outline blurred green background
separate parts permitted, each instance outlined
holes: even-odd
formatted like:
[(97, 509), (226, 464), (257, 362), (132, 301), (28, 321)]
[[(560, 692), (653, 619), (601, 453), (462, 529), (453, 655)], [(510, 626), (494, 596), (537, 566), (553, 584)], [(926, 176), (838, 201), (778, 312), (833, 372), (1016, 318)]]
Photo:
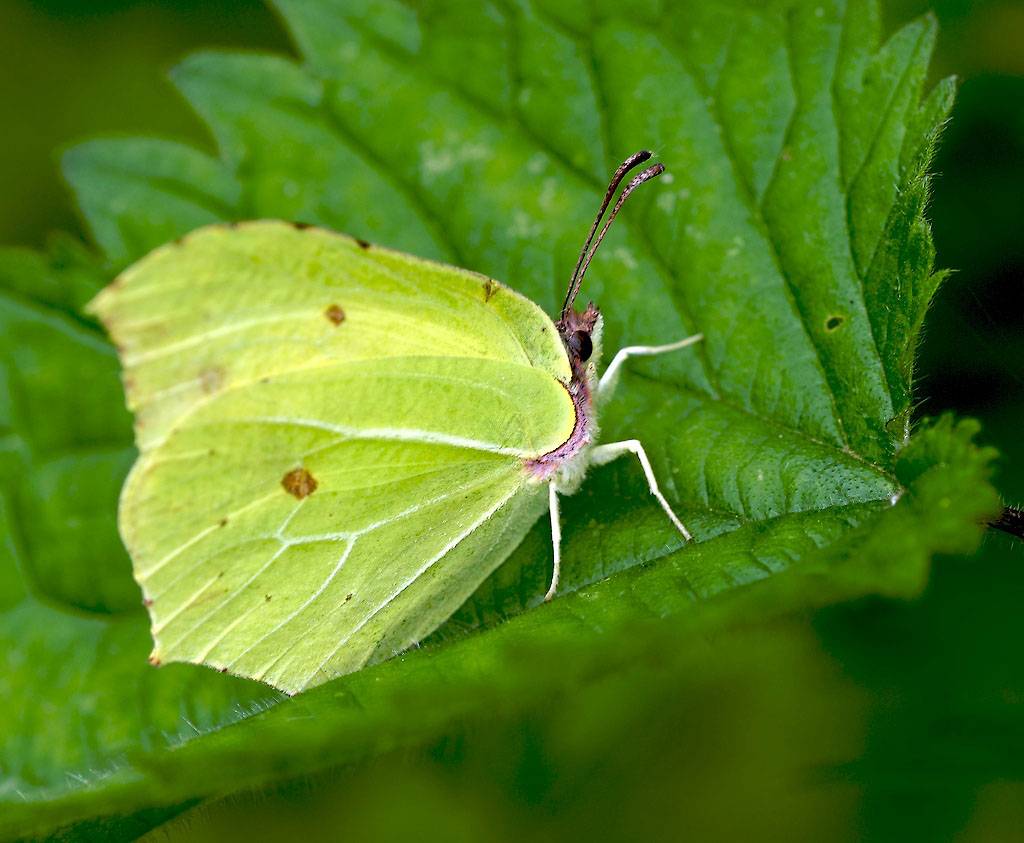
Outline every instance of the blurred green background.
[[(345, 771), (193, 810), (152, 835), (157, 839), (287, 836), (303, 825), (314, 836), (331, 836), (342, 824), (353, 839), (410, 839), (428, 828), (444, 839), (557, 838), (588, 833), (670, 839), (681, 825), (696, 839), (821, 839), (998, 841), (1024, 839), (1024, 550), (1019, 542), (991, 533), (976, 557), (939, 559), (925, 598), (909, 606), (874, 599), (780, 625), (768, 641), (739, 635), (691, 658), (690, 667), (715, 665), (703, 700), (679, 695), (670, 677), (643, 673), (609, 679), (607, 692), (592, 699), (553, 701), (554, 710), (489, 729), (473, 728), (410, 756), (383, 756), (370, 770)], [(941, 26), (933, 79), (955, 72), (963, 84), (937, 159), (932, 212), (939, 265), (956, 270), (937, 296), (922, 345), (918, 397), (921, 416), (948, 409), (983, 420), (983, 439), (1003, 452), (997, 484), (1008, 503), (1024, 503), (1024, 52), (1024, 3), (890, 0), (883, 6), (891, 26), (932, 8)], [(36, 0), (0, 0), (0, 101), (6, 119), (0, 137), (0, 243), (40, 246), (54, 228), (85, 236), (59, 175), (59, 155), (66, 146), (95, 134), (142, 133), (175, 137), (213, 147), (206, 132), (166, 79), (167, 70), (183, 55), (199, 47), (230, 46), (294, 53), (274, 14), (254, 0)], [(750, 672), (752, 651), (764, 669)], [(810, 759), (835, 758), (826, 769)]]

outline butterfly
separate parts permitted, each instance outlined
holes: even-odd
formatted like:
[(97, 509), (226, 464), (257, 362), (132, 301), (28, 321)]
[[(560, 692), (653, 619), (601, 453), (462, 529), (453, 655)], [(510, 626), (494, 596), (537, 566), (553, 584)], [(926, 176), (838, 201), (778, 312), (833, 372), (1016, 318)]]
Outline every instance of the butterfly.
[(664, 172), (663, 164), (649, 165), (628, 182), (597, 231), (623, 179), (652, 156), (645, 149), (627, 158), (615, 172), (577, 262), (557, 322), (526, 297), (483, 275), (382, 248), (324, 229), (274, 220), (207, 226), (157, 249), (123, 272), (89, 304), (117, 345), (139, 453), (122, 491), (118, 524), (150, 614), (154, 644), (151, 663), (192, 662), (262, 681), (292, 694), (400, 653), (440, 626), (509, 555), (546, 510), (550, 517), (554, 567), (546, 601), (556, 593), (560, 568), (559, 497), (577, 491), (588, 468), (631, 453), (637, 457), (653, 496), (685, 540), (691, 536), (660, 490), (640, 441), (597, 442), (597, 409), (610, 398), (627, 358), (676, 351), (700, 340), (700, 334), (663, 346), (622, 348), (598, 379), (602, 316), (592, 303), (577, 311), (575, 301), (590, 263), (622, 205), (638, 186)]

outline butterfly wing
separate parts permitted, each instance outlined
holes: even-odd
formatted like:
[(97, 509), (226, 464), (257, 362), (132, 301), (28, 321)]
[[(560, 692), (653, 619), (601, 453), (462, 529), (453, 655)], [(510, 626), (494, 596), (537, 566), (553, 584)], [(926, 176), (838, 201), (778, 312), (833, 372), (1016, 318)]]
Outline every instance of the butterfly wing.
[(479, 275), (374, 247), (322, 230), (261, 222), (205, 228), (158, 250), (122, 274), (93, 304), (118, 346), (140, 454), (122, 493), (120, 526), (152, 616), (155, 660), (205, 663), (294, 692), (393, 655), (437, 628), (513, 550), (546, 505), (546, 498), (522, 471), (522, 461), (552, 450), (567, 439), (574, 422), (567, 360), (553, 325), (536, 304)]

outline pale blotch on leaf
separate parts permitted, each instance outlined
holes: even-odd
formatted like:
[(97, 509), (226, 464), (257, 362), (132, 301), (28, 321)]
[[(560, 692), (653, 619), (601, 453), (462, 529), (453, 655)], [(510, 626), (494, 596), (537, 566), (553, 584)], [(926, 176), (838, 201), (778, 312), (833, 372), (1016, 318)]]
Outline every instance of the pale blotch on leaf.
[(314, 477), (304, 468), (297, 468), (285, 474), (280, 483), (286, 491), (298, 499), (301, 500), (313, 493), (317, 488), (318, 484)]
[(344, 311), (338, 304), (331, 304), (324, 312), (325, 317), (336, 326), (341, 324), (345, 320), (346, 316)]

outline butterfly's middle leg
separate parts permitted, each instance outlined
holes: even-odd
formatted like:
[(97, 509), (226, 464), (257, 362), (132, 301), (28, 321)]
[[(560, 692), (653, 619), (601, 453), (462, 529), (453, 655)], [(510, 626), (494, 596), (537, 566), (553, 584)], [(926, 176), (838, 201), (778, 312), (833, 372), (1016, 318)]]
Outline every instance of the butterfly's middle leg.
[(676, 514), (661, 492), (654, 474), (653, 469), (643, 446), (638, 440), (632, 439), (596, 446), (591, 452), (591, 464), (599, 465), (608, 463), (627, 453), (632, 453), (638, 458), (649, 486), (649, 490), (673, 524), (687, 541), (691, 540), (692, 536), (686, 527)]

